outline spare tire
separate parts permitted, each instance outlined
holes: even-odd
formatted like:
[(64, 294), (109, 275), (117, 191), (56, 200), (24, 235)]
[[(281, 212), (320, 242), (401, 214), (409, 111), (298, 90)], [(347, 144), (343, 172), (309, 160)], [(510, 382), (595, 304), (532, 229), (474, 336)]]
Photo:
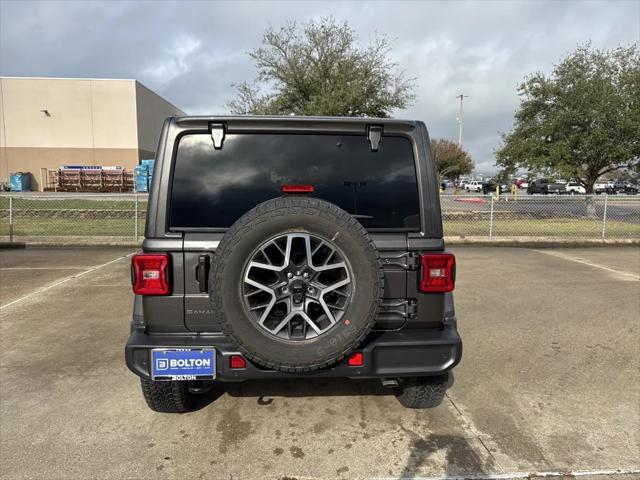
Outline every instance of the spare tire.
[(215, 316), (223, 331), (243, 354), (257, 364), (280, 371), (301, 372), (319, 369), (339, 361), (360, 344), (369, 332), (375, 320), (383, 293), (383, 276), (377, 251), (366, 231), (356, 219), (335, 205), (319, 199), (293, 196), (273, 199), (260, 204), (237, 220), (225, 234), (217, 249), (209, 279), (209, 290)]

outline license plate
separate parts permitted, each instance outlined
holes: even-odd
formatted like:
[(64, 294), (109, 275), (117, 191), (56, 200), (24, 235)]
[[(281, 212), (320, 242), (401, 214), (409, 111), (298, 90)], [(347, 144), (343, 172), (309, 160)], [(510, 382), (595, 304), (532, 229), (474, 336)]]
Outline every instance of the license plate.
[(200, 349), (153, 349), (151, 352), (151, 358), (152, 368), (151, 375), (154, 380), (193, 380), (214, 379), (216, 375), (215, 348), (202, 348)]

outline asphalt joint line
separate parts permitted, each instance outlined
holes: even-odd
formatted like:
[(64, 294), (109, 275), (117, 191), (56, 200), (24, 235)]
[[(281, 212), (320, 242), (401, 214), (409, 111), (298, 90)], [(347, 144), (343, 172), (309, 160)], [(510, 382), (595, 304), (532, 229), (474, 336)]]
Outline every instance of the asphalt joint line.
[(468, 432), (474, 437), (475, 437), (485, 450), (495, 466), (499, 469), (500, 472), (505, 473), (505, 469), (501, 465), (481, 437), (480, 432), (476, 429), (471, 420), (467, 418), (461, 410), (456, 404), (448, 392), (445, 392), (445, 396), (460, 417), (462, 421), (462, 428)]

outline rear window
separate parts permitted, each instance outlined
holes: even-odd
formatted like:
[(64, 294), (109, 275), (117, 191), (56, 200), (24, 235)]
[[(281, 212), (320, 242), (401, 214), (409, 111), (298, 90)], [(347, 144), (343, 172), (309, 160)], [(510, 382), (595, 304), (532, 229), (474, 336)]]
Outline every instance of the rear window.
[(281, 188), (283, 184), (311, 184), (315, 190), (313, 195), (333, 203), (350, 213), (367, 228), (419, 230), (419, 199), (412, 143), (405, 137), (383, 137), (378, 152), (371, 152), (366, 136), (287, 134), (226, 134), (222, 150), (215, 150), (209, 134), (187, 134), (180, 138), (174, 168), (170, 210), (170, 228), (174, 230), (204, 228), (228, 228), (242, 215), (259, 203), (282, 195)]

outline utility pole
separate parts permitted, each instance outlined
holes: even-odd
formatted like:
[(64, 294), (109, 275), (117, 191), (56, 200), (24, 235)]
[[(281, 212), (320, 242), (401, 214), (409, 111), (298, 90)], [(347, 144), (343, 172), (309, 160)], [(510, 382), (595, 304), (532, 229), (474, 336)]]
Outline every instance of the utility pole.
[(460, 111), (458, 119), (459, 129), (459, 134), (458, 145), (461, 149), (462, 147), (463, 125), (463, 100), (464, 98), (468, 98), (468, 95), (463, 95), (465, 94), (461, 93), (455, 97), (460, 99)]

